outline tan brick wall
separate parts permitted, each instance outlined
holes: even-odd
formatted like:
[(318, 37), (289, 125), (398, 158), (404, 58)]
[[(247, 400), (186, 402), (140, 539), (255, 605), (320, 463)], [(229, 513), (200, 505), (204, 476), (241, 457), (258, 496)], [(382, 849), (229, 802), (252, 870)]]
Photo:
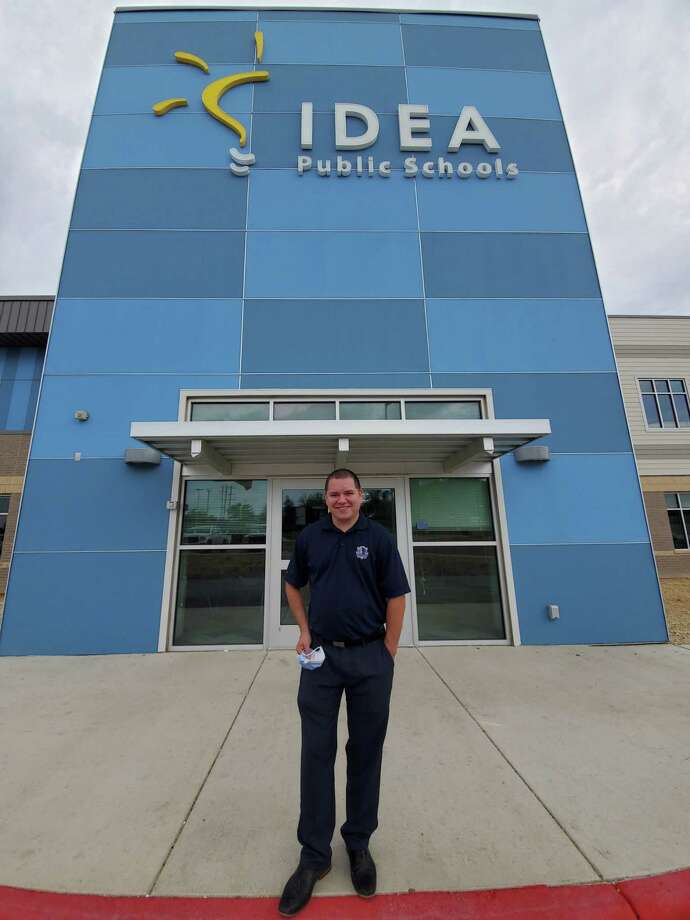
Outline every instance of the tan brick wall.
[(653, 546), (655, 553), (666, 552), (673, 552), (674, 548), (671, 530), (663, 491), (650, 491), (642, 493), (647, 513)]
[(0, 477), (24, 477), (30, 440), (30, 432), (19, 432), (15, 433), (1, 432), (0, 437)]
[(669, 640), (675, 644), (690, 644), (690, 578), (661, 578), (660, 582), (663, 594), (669, 631)]
[(641, 476), (641, 481), (643, 492), (662, 492), (685, 491), (690, 491), (690, 476), (670, 476)]
[(9, 564), (16, 531), (19, 506), (30, 440), (30, 432), (13, 433), (2, 432), (0, 436), (0, 494), (10, 494), (10, 502), (5, 533), (0, 560), (0, 613), (3, 605), (9, 570)]

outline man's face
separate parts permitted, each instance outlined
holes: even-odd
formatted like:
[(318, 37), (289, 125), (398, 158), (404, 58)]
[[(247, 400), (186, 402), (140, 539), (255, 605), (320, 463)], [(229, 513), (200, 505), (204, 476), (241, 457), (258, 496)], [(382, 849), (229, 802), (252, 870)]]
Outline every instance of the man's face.
[(326, 505), (334, 521), (345, 522), (356, 519), (364, 499), (364, 494), (362, 490), (357, 488), (352, 477), (331, 479), (325, 494)]

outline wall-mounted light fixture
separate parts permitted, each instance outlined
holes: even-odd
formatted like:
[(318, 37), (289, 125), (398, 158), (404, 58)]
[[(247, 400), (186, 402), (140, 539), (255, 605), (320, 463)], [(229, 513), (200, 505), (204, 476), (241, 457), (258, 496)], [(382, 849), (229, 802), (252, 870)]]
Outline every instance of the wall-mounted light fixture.
[(88, 411), (84, 409), (79, 409), (74, 412), (74, 419), (82, 422), (88, 420), (90, 416)]

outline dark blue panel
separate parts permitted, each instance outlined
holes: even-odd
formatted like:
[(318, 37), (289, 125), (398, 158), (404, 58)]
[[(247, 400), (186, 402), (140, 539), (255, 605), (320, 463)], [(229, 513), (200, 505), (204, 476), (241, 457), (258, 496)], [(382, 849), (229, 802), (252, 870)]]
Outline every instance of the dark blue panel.
[[(520, 171), (575, 172), (563, 123), (555, 120), (500, 118), (487, 117), (486, 121), (501, 147), (499, 155), (505, 167), (508, 162), (516, 162)], [(431, 125), (433, 145), (430, 154), (418, 155), (418, 159), (442, 156), (453, 162), (465, 161), (474, 164), (483, 161), (492, 162), (496, 155), (488, 155), (481, 144), (464, 144), (456, 154), (448, 154), (447, 148), (457, 120), (455, 116), (431, 116)]]
[(402, 28), (405, 59), (406, 64), (420, 66), (472, 67), (502, 70), (548, 71), (549, 67), (540, 32), (509, 29), (458, 28), (404, 24)]
[(374, 390), (378, 388), (386, 390), (402, 388), (412, 388), (419, 389), (429, 387), (429, 374), (411, 373), (407, 374), (384, 373), (377, 374), (243, 374), (241, 378), (241, 387), (247, 389), (257, 388), (276, 389), (280, 388), (323, 389), (333, 388), (338, 389), (361, 389)]
[(179, 66), (190, 66), (175, 64), (174, 51), (188, 51), (201, 57), (207, 62), (230, 62), (253, 63), (255, 54), (254, 39), (255, 24), (251, 22), (166, 22), (114, 23), (106, 57), (105, 65), (152, 65), (169, 64)]
[[(428, 371), (428, 354), (423, 300), (383, 300), (317, 301), (245, 300), (242, 363), (243, 373), (340, 373)], [(337, 331), (337, 348), (330, 347), (331, 335)]]
[(247, 21), (253, 24), (257, 21), (257, 12), (251, 9), (243, 10), (230, 10), (218, 8), (203, 9), (187, 8), (153, 10), (144, 8), (134, 11), (115, 11), (116, 22), (132, 22), (138, 24), (144, 22), (172, 22), (183, 23), (197, 21)]
[(23, 430), (27, 431), (31, 431), (33, 427), (39, 391), (41, 382), (40, 378), (31, 382), (31, 387), (25, 418), (23, 424)]
[(311, 20), (344, 21), (387, 22), (398, 22), (398, 13), (393, 13), (356, 11), (326, 10), (261, 10), (259, 14), (259, 22), (274, 21), (306, 21)]
[(247, 190), (246, 183), (236, 182), (228, 169), (133, 169), (85, 170), (81, 172), (71, 224), (72, 228), (99, 229), (243, 229), (245, 224)]
[(21, 520), (15, 545), (15, 552), (114, 550), (165, 550), (169, 515), (165, 503), (170, 495), (173, 462), (164, 458), (159, 466), (134, 466), (126, 464), (123, 460), (30, 460), (23, 492)]
[(489, 387), (493, 389), (495, 416), (499, 418), (546, 418), (551, 420), (552, 435), (538, 441), (559, 452), (629, 452), (631, 448), (617, 376), (613, 373), (597, 374), (433, 374), (433, 387)]
[[(335, 170), (335, 157), (339, 153), (354, 164), (356, 156), (360, 154), (365, 158), (370, 155), (375, 156), (377, 162), (387, 159), (397, 164), (402, 162), (399, 146), (398, 123), (397, 116), (381, 116), (379, 137), (375, 145), (364, 150), (336, 151), (333, 114), (320, 113), (314, 115), (313, 137), (313, 149), (307, 152), (300, 148), (300, 119), (296, 114), (282, 115), (254, 115), (252, 121), (252, 136), (251, 147), (257, 158), (257, 165), (261, 167), (296, 167), (297, 155), (304, 154), (312, 156), (315, 170), (317, 158), (331, 158)], [(362, 134), (365, 128), (361, 121), (354, 119), (348, 129), (352, 135)]]
[(264, 54), (263, 65), (269, 69), (274, 63), (331, 64), (352, 66), (371, 65), (403, 65), (403, 58), (399, 23), (392, 19), (385, 22), (300, 21), (267, 21), (263, 22), (264, 42)]
[(367, 105), (379, 114), (388, 113), (396, 114), (398, 105), (406, 100), (405, 73), (403, 67), (388, 67), (305, 65), (275, 65), (270, 68), (271, 77), (254, 96), (254, 112), (299, 112), (302, 102), (309, 101), (313, 103), (315, 111), (326, 111), (332, 114), (334, 103), (349, 101)]
[(416, 13), (401, 13), (400, 18), (401, 23), (406, 24), (434, 25), (466, 28), (473, 27), (526, 30), (533, 31), (539, 31), (539, 23), (537, 19), (512, 17), (490, 14), (485, 15), (460, 13), (452, 14)]
[(0, 637), (0, 655), (63, 655), (156, 652), (158, 644), (165, 552), (141, 552), (137, 553), (65, 553), (27, 554), (15, 553)]
[(220, 232), (170, 231), (84, 231), (76, 230), (69, 233), (60, 286), (60, 297), (220, 297), (224, 298), (241, 296), (243, 283), (244, 233), (237, 231)]
[(58, 301), (51, 334), (47, 374), (71, 374), (146, 373), (150, 374), (193, 373), (200, 374), (233, 373), (239, 370), (240, 336), (242, 300), (196, 300), (174, 299), (164, 300), (62, 299)]
[[(623, 545), (517, 546), (511, 549), (513, 571), (522, 642), (526, 644), (574, 644), (666, 642), (667, 636), (650, 544)], [(560, 620), (549, 621), (545, 609), (549, 603), (560, 606)]]
[(587, 234), (511, 233), (440, 233), (421, 233), (425, 290), (428, 297), (501, 298), (587, 298), (601, 297), (589, 240)]

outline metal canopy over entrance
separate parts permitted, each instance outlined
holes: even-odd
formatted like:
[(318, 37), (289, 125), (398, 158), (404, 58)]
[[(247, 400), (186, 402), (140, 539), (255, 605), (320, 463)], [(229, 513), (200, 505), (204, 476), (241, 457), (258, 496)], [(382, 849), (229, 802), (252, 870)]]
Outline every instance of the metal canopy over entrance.
[(303, 468), (305, 464), (329, 466), (371, 467), (377, 464), (434, 464), (447, 473), (452, 473), (466, 463), (495, 459), (549, 433), (551, 424), (545, 419), (511, 419), (453, 420), (436, 419), (430, 420), (344, 421), (309, 421), (230, 422), (226, 421), (136, 422), (131, 423), (131, 436), (175, 460), (186, 465), (202, 465), (230, 477), (237, 465), (280, 463), (281, 467)]

